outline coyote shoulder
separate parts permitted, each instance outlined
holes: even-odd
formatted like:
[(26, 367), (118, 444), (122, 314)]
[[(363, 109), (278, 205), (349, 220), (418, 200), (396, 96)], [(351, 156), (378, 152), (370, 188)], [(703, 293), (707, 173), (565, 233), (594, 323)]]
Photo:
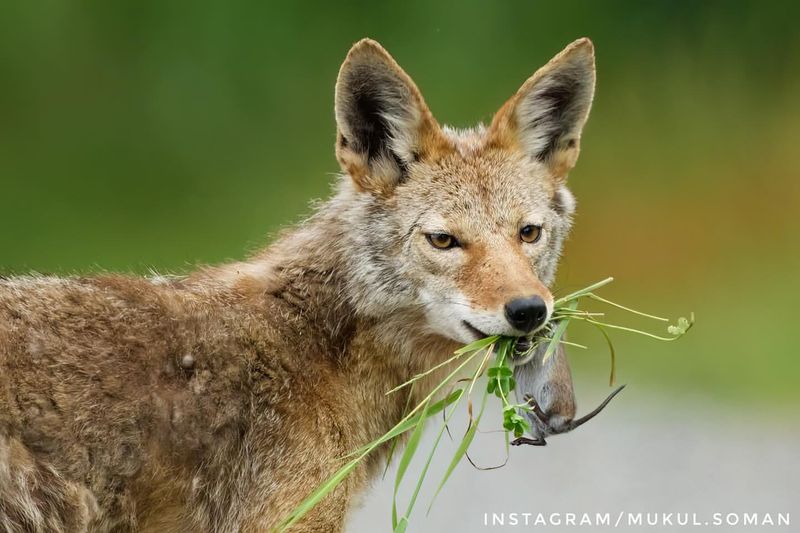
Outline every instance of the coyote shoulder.
[[(307, 221), (281, 235), (272, 245), (246, 261), (201, 269), (187, 276), (143, 278), (113, 275), (63, 278), (37, 276), (0, 279), (0, 530), (11, 532), (135, 531), (269, 531), (335, 469), (343, 455), (383, 434), (400, 419), (408, 398), (386, 391), (444, 360), (460, 345), (490, 334), (527, 336), (545, 324), (554, 308), (550, 288), (575, 205), (565, 180), (575, 163), (594, 91), (594, 50), (587, 38), (574, 42), (537, 72), (498, 111), (490, 125), (460, 132), (437, 124), (415, 84), (379, 44), (365, 39), (353, 46), (343, 64), (335, 88), (336, 154), (343, 171), (334, 193)], [(555, 425), (571, 420), (575, 411), (570, 372), (562, 351), (544, 365), (529, 365), (526, 385)], [(376, 471), (382, 457), (376, 455), (302, 520), (296, 530), (328, 532), (343, 530), (350, 503)]]

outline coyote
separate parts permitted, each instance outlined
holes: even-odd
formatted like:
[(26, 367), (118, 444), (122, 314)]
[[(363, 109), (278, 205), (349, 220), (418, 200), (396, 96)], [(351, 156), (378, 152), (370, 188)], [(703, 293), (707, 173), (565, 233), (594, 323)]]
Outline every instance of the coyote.
[[(593, 44), (587, 39), (576, 40), (527, 80), (486, 125), (460, 131), (438, 125), (413, 81), (377, 42), (366, 39), (354, 44), (341, 67), (335, 87), (336, 155), (343, 171), (334, 193), (307, 221), (283, 233), (272, 245), (245, 261), (204, 268), (185, 276), (142, 278), (106, 274), (90, 277), (25, 276), (0, 279), (0, 530), (9, 532), (138, 531), (163, 532), (270, 531), (341, 464), (343, 455), (385, 433), (401, 418), (408, 398), (386, 391), (445, 360), (461, 345), (492, 334), (528, 336), (543, 326), (554, 310), (550, 288), (576, 203), (564, 183), (577, 158), (581, 133), (591, 106), (595, 84)], [(535, 397), (553, 430), (573, 419), (575, 410), (570, 371), (564, 352), (544, 362), (537, 359), (516, 369), (521, 389)], [(351, 504), (380, 468), (381, 454), (376, 454), (295, 526), (297, 531), (341, 532)], [(538, 425), (532, 433), (545, 435), (551, 428)], [(412, 402), (428, 391), (418, 385)]]

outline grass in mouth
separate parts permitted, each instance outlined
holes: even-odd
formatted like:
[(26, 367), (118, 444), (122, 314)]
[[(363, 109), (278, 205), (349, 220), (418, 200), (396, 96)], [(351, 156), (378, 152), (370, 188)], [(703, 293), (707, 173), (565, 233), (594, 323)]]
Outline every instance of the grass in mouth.
[[(524, 413), (535, 413), (535, 403), (514, 403), (508, 399), (516, 385), (513, 375), (512, 358), (518, 338), (502, 336), (491, 336), (476, 341), (457, 350), (450, 358), (387, 392), (391, 394), (408, 387), (413, 389), (416, 382), (444, 366), (455, 365), (454, 369), (415, 406), (407, 405), (406, 416), (383, 436), (353, 451), (344, 458), (346, 463), (312, 493), (277, 526), (276, 531), (284, 531), (299, 520), (338, 485), (374, 450), (387, 443), (391, 445), (387, 466), (392, 457), (398, 436), (411, 432), (399, 461), (395, 480), (391, 520), (394, 533), (404, 532), (433, 458), (450, 419), (462, 401), (466, 399), (469, 418), (468, 426), (428, 506), (429, 512), (439, 493), (460, 461), (464, 458), (476, 434), (490, 395), (500, 399), (507, 449), (512, 437), (521, 440), (530, 427)], [(595, 291), (613, 281), (611, 277), (555, 300), (553, 316), (545, 329), (531, 339), (529, 351), (533, 351), (547, 345), (541, 362), (546, 362), (554, 353), (560, 343), (585, 348), (562, 339), (567, 328), (573, 321), (590, 324), (601, 332), (609, 348), (611, 367), (609, 384), (613, 386), (615, 379), (616, 355), (609, 332), (615, 330), (641, 335), (660, 341), (671, 342), (683, 336), (694, 324), (694, 315), (679, 318), (674, 325), (668, 319), (641, 312), (598, 296)], [(413, 459), (418, 451), (426, 419), (443, 412), (443, 420), (404, 511), (400, 513), (398, 507), (398, 491)], [(636, 315), (669, 324), (664, 335), (607, 322), (602, 312), (591, 312), (579, 308), (579, 302), (590, 300)], [(488, 379), (476, 415), (472, 399), (477, 380), (485, 374)], [(620, 389), (617, 389), (593, 412), (572, 424), (570, 430), (597, 414)], [(475, 362), (479, 363), (476, 370), (464, 378), (462, 373)], [(444, 390), (450, 391), (440, 399)]]

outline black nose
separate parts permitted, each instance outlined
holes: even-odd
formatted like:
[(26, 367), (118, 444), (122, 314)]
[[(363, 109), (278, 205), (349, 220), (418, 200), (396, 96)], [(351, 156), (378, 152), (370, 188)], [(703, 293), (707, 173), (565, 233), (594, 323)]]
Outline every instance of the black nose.
[(526, 298), (519, 298), (512, 300), (505, 305), (505, 314), (509, 323), (516, 329), (526, 333), (530, 332), (542, 325), (545, 321), (547, 317), (547, 310), (546, 305), (542, 298), (537, 296)]

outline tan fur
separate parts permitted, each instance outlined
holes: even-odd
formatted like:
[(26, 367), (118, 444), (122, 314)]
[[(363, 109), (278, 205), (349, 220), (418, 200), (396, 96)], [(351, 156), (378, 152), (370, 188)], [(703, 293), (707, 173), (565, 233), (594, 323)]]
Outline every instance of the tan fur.
[[(269, 531), (340, 465), (343, 455), (387, 432), (400, 418), (408, 397), (385, 392), (447, 358), (470, 334), (455, 315), (495, 322), (504, 302), (517, 295), (541, 294), (552, 305), (549, 289), (571, 214), (559, 169), (536, 160), (515, 144), (497, 143), (498, 134), (511, 139), (510, 125), (459, 133), (439, 127), (412, 81), (376, 42), (365, 40), (355, 45), (344, 63), (337, 88), (338, 157), (345, 172), (334, 195), (311, 218), (247, 261), (202, 269), (186, 277), (144, 279), (113, 275), (68, 278), (32, 277), (0, 279), (0, 530), (12, 532), (133, 531)], [(377, 454), (297, 524), (297, 531), (340, 532), (351, 503), (377, 471), (383, 454)], [(535, 376), (557, 394), (539, 400), (544, 409), (571, 419), (575, 411), (568, 366), (561, 351), (548, 368), (535, 369)], [(430, 229), (452, 231), (464, 242), (459, 250), (433, 250), (424, 235)], [(366, 95), (385, 99), (366, 104), (386, 105), (379, 125), (373, 111), (352, 107), (362, 83), (376, 83)], [(546, 237), (537, 245), (519, 243), (520, 224), (542, 223)], [(427, 391), (417, 386), (412, 403)]]

